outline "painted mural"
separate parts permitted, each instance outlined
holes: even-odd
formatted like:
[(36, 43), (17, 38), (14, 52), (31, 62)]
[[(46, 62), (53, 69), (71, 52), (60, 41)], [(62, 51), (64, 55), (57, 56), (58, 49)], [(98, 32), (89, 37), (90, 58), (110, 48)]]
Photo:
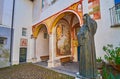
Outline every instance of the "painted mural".
[(4, 67), (9, 66), (10, 50), (10, 28), (0, 27), (0, 68)]
[(98, 20), (96, 19), (101, 19), (100, 6), (100, 0), (88, 0), (89, 10), (89, 14), (90, 14), (92, 18)]
[(56, 32), (57, 36), (56, 34), (57, 46), (57, 55), (55, 56), (59, 56), (70, 55), (71, 54), (70, 49), (71, 49), (70, 36), (70, 30), (69, 26), (67, 26), (63, 24), (59, 24), (57, 27)]

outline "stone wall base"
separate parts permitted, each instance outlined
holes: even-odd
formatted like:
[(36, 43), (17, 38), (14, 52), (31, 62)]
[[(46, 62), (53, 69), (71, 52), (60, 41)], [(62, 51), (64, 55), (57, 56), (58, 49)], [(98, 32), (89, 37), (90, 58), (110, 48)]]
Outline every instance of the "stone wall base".
[(37, 62), (37, 58), (32, 58), (32, 63), (36, 63)]

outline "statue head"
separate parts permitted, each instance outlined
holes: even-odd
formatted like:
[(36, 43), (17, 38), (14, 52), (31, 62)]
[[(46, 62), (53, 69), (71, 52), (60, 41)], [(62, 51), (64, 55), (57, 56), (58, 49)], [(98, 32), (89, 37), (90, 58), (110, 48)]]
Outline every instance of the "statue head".
[(90, 14), (85, 13), (87, 14), (84, 14), (83, 18), (83, 22), (85, 25), (88, 21), (89, 20), (92, 18), (88, 15)]

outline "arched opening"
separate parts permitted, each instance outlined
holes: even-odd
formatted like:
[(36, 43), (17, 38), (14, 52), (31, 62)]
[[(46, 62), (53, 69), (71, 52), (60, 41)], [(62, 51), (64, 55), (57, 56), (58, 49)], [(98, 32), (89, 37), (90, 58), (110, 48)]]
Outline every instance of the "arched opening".
[(45, 25), (44, 24), (40, 24), (42, 25), (38, 26), (39, 28), (40, 26), (39, 31), (36, 41), (36, 55), (38, 63), (40, 61), (47, 61), (49, 58), (49, 37), (47, 29)]
[(56, 59), (60, 58), (69, 57), (73, 58), (73, 61), (78, 61), (78, 49), (77, 40), (78, 42), (77, 37), (77, 31), (79, 30), (80, 26), (80, 22), (78, 17), (75, 13), (71, 12), (65, 12), (61, 14), (58, 16), (58, 17), (62, 15), (63, 15), (62, 17), (58, 18), (57, 18), (53, 21), (55, 21), (53, 24), (54, 27), (52, 29), (53, 34), (57, 35), (56, 36)]

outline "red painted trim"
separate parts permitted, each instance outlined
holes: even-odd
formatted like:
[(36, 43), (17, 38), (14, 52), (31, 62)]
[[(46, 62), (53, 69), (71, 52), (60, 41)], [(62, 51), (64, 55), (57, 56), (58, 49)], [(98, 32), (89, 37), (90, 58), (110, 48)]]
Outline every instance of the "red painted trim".
[(58, 14), (66, 10), (71, 10), (67, 8), (69, 8), (69, 7), (79, 2), (82, 3), (80, 2), (82, 1), (78, 1), (78, 2), (74, 3), (68, 7), (52, 15), (38, 23), (33, 25), (34, 26), (38, 25), (39, 24), (51, 17), (56, 15), (60, 15)]
[(73, 23), (74, 15), (72, 15), (70, 23), (70, 25), (71, 27)]

